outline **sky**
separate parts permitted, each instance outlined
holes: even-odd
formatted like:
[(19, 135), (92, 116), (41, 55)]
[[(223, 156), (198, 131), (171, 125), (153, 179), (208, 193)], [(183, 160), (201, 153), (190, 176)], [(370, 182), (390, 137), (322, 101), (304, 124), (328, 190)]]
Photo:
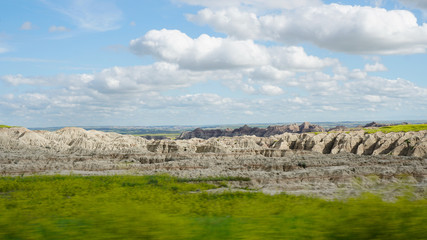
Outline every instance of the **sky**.
[(301, 122), (395, 120), (427, 120), (427, 0), (345, 0), (341, 1), (323, 0), (116, 0), (0, 0), (0, 124), (16, 125), (28, 127), (77, 126), (142, 126)]

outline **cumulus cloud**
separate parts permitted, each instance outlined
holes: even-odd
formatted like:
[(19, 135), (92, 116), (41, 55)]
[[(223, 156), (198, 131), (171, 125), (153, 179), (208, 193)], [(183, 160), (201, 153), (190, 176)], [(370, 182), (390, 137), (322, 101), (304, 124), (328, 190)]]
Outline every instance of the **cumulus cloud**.
[(216, 94), (208, 93), (200, 93), (196, 94), (189, 94), (181, 96), (175, 97), (171, 103), (176, 104), (179, 106), (196, 106), (194, 105), (203, 106), (223, 106), (229, 104), (233, 102), (230, 98), (225, 98), (220, 96)]
[(88, 83), (90, 87), (100, 92), (107, 93), (117, 92), (120, 93), (138, 93), (150, 91), (155, 91), (175, 89), (191, 86), (192, 84), (206, 80), (207, 73), (199, 72), (194, 72), (187, 70), (180, 69), (177, 65), (163, 62), (158, 62), (154, 64), (146, 66), (122, 67), (115, 67), (104, 70), (91, 76), (93, 80)]
[(198, 70), (218, 69), (241, 68), (271, 65), (278, 69), (291, 69), (295, 71), (309, 71), (315, 69), (319, 69), (337, 64), (338, 60), (327, 58), (323, 59), (313, 56), (309, 56), (302, 47), (267, 47), (255, 43), (251, 40), (236, 40), (229, 38), (222, 38), (212, 37), (204, 34), (195, 39), (191, 38), (185, 34), (177, 30), (171, 30), (163, 29), (161, 30), (151, 30), (142, 37), (131, 41), (130, 48), (135, 54), (142, 55), (151, 55), (161, 60), (179, 64), (183, 68)]
[(290, 47), (272, 47), (269, 49), (269, 53), (271, 60), (272, 65), (280, 69), (290, 69), (296, 71), (308, 71), (313, 70), (320, 69), (338, 64), (340, 62), (336, 59), (326, 58), (322, 59), (318, 57), (309, 55), (306, 53), (302, 47), (292, 46)]
[(271, 85), (263, 85), (262, 87), (261, 85), (260, 91), (262, 94), (269, 95), (280, 95), (284, 93), (284, 92), (280, 87)]
[(43, 85), (48, 83), (50, 79), (46, 78), (42, 78), (26, 77), (20, 74), (16, 74), (18, 75), (8, 75), (0, 76), (0, 81), (1, 81), (5, 82), (14, 86), (21, 85)]
[(20, 28), (22, 30), (30, 30), (34, 29), (34, 27), (31, 22), (27, 21), (23, 23)]
[[(30, 93), (19, 93), (0, 96), (0, 107), (6, 115), (15, 116), (39, 115), (40, 119), (58, 119), (65, 124), (72, 124), (69, 119), (70, 113), (76, 120), (78, 117), (86, 119), (103, 118), (113, 120), (125, 117), (133, 118), (146, 116), (161, 121), (160, 116), (174, 116), (181, 124), (188, 123), (188, 116), (203, 118), (203, 121), (209, 121), (213, 116), (231, 117), (230, 122), (237, 117), (253, 113), (256, 119), (272, 118), (276, 113), (279, 117), (297, 110), (306, 117), (318, 111), (332, 111), (336, 114), (350, 113), (381, 109), (394, 112), (396, 107), (405, 106), (404, 110), (413, 108), (419, 111), (427, 111), (427, 89), (420, 87), (409, 81), (402, 79), (389, 79), (367, 75), (363, 78), (355, 78), (352, 74), (361, 70), (340, 71), (340, 76), (327, 74), (322, 72), (310, 72), (293, 76), (287, 81), (252, 80), (250, 76), (253, 72), (246, 70), (236, 70), (194, 71), (179, 68), (178, 64), (159, 62), (151, 65), (127, 67), (113, 67), (91, 74), (76, 74), (47, 77), (30, 77), (19, 75), (2, 76), (0, 80), (13, 85), (34, 85), (39, 87)], [(247, 95), (237, 94), (227, 98), (218, 93), (186, 93), (186, 88), (212, 80), (223, 81), (243, 93), (258, 94), (256, 98), (251, 98)], [(173, 89), (183, 89), (171, 95), (167, 95)], [(289, 89), (289, 93), (285, 95), (284, 88)], [(272, 97), (283, 94), (283, 98)], [(50, 88), (40, 88), (46, 85)]]
[[(218, 31), (239, 39), (255, 39), (276, 41), (288, 44), (293, 44), (301, 42), (310, 42), (320, 47), (336, 51), (357, 54), (409, 54), (426, 52), (427, 24), (418, 25), (416, 17), (411, 12), (404, 10), (388, 10), (379, 8), (333, 4), (311, 7), (307, 7), (284, 11), (280, 13), (258, 16), (251, 12), (243, 11), (237, 8), (214, 10), (208, 8), (201, 10), (195, 15), (189, 15), (187, 19), (199, 24), (208, 24)], [(248, 24), (239, 24), (243, 22)]]
[(64, 32), (69, 31), (69, 29), (63, 26), (59, 26), (51, 25), (53, 26), (49, 27), (49, 32)]
[(70, 18), (79, 28), (91, 31), (97, 31), (101, 32), (113, 30), (120, 28), (119, 22), (122, 17), (122, 13), (120, 9), (111, 1), (89, 0), (73, 0), (59, 1), (43, 0), (42, 2), (52, 9)]
[(101, 93), (118, 93), (125, 94), (167, 90), (187, 87), (195, 83), (205, 81), (210, 75), (213, 79), (214, 75), (208, 72), (195, 72), (179, 68), (178, 65), (164, 62), (158, 62), (151, 65), (143, 66), (121, 67), (116, 67), (108, 68), (93, 74), (84, 74), (62, 75), (47, 77), (26, 77), (20, 74), (14, 75), (5, 75), (0, 77), (0, 81), (2, 81), (15, 86), (22, 85), (55, 86), (67, 86), (68, 89), (76, 91), (89, 88)]
[(375, 103), (379, 103), (383, 101), (381, 100), (385, 98), (382, 97), (377, 95), (366, 95), (362, 97), (364, 99), (368, 101), (369, 102)]
[(309, 99), (308, 98), (300, 97), (293, 97), (295, 98), (287, 99), (287, 102), (294, 104), (309, 105), (310, 103)]
[(152, 55), (162, 60), (177, 63), (183, 67), (191, 69), (215, 69), (239, 67), (247, 67), (267, 64), (268, 60), (268, 56), (263, 46), (256, 45), (253, 41), (249, 40), (237, 41), (227, 39), (212, 37), (204, 34), (196, 39), (192, 39), (185, 34), (177, 30), (169, 30), (163, 29), (159, 31), (155, 30), (149, 31), (146, 35), (141, 38), (130, 41), (130, 46), (134, 53), (141, 55)]
[(421, 99), (423, 101), (427, 99), (427, 89), (417, 86), (413, 83), (407, 80), (398, 78), (399, 79), (389, 79), (378, 77), (368, 77), (368, 78), (361, 80), (346, 82), (343, 86), (343, 93), (351, 95), (356, 95), (357, 93), (361, 96), (381, 96), (386, 97), (390, 99), (412, 99), (417, 102)]
[(282, 83), (287, 81), (296, 74), (295, 72), (286, 70), (280, 70), (272, 66), (268, 65), (266, 66), (262, 66), (254, 69), (248, 73), (248, 76), (253, 80), (260, 82), (282, 82)]
[(323, 110), (332, 111), (337, 111), (340, 109), (332, 106), (323, 106), (322, 108)]
[(374, 63), (376, 64), (366, 64), (364, 68), (366, 72), (377, 72), (386, 71), (388, 70), (387, 67), (386, 67), (382, 64), (378, 62)]
[[(151, 55), (159, 62), (143, 66), (113, 67), (87, 74), (74, 74), (50, 76), (27, 76), (19, 74), (0, 76), (0, 84), (6, 88), (22, 90), (0, 96), (0, 112), (11, 119), (23, 119), (31, 115), (31, 122), (38, 117), (40, 123), (54, 119), (64, 125), (72, 124), (72, 118), (80, 124), (115, 124), (125, 118), (137, 124), (170, 124), (170, 118), (177, 124), (204, 123), (221, 120), (227, 123), (239, 121), (269, 121), (287, 116), (309, 117), (321, 121), (320, 117), (332, 114), (336, 118), (357, 117), (357, 113), (381, 112), (386, 119), (391, 113), (403, 117), (405, 112), (427, 112), (427, 89), (403, 79), (391, 79), (370, 76), (371, 72), (388, 71), (377, 56), (365, 57), (368, 63), (361, 69), (349, 69), (341, 64), (338, 59), (313, 56), (301, 46), (307, 42), (330, 50), (356, 54), (401, 54), (422, 53), (426, 51), (427, 24), (418, 24), (414, 14), (408, 11), (334, 4), (326, 5), (319, 0), (285, 1), (267, 0), (226, 0), (210, 1), (180, 0), (181, 3), (208, 7), (186, 17), (191, 21), (212, 26), (216, 31), (226, 33), (227, 37), (216, 37), (203, 34), (197, 37), (191, 37), (178, 30), (152, 30), (129, 43), (129, 48), (134, 54), (142, 56)], [(78, 28), (93, 31), (109, 31), (120, 27), (121, 12), (112, 1), (80, 0), (66, 0), (59, 3), (51, 0), (40, 0), (48, 6), (73, 20)], [(46, 60), (26, 58), (4, 58), (0, 61), (42, 62)], [(68, 31), (67, 27), (54, 25), (49, 28), (50, 33)], [(409, 4), (422, 8), (421, 1), (401, 0)], [(0, 53), (8, 51), (8, 47), (0, 43)], [(136, 26), (135, 22), (128, 19), (129, 26)], [(224, 86), (232, 90), (221, 91)], [(379, 7), (383, 1), (375, 1)]]

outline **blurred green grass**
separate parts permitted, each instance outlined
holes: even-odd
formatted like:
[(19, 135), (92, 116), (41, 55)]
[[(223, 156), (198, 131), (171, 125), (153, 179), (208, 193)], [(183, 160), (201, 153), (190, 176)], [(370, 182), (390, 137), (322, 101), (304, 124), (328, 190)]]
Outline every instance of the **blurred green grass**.
[(401, 198), (394, 202), (383, 202), (380, 197), (368, 193), (360, 197), (338, 201), (330, 201), (314, 198), (282, 194), (273, 196), (260, 193), (237, 192), (207, 193), (203, 191), (218, 186), (204, 182), (190, 182), (165, 175), (158, 176), (52, 176), (0, 177), (0, 239), (234, 239), (424, 239), (427, 235), (425, 224), (427, 220), (427, 200), (412, 201), (406, 198)]

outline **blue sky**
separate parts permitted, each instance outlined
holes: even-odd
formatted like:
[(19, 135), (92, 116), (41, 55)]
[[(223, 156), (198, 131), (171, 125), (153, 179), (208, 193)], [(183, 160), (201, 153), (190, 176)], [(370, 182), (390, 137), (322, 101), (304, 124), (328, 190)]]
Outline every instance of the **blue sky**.
[(149, 125), (187, 125), (316, 121), (427, 120), (427, 0), (364, 1), (276, 0), (148, 0), (144, 1), (128, 0), (15, 0), (0, 2), (0, 123), (30, 127), (102, 125), (138, 126)]

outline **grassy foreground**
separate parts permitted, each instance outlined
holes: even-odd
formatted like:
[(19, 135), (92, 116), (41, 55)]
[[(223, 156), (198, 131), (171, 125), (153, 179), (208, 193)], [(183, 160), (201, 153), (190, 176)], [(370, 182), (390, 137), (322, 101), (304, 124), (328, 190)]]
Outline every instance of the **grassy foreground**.
[(381, 127), (377, 129), (365, 129), (363, 130), (367, 133), (373, 133), (378, 132), (380, 131), (385, 133), (394, 132), (405, 132), (414, 131), (414, 132), (423, 130), (427, 130), (427, 124), (410, 124), (406, 125), (398, 125)]
[(327, 201), (314, 198), (290, 196), (284, 194), (272, 196), (256, 193), (234, 193), (210, 194), (197, 191), (216, 187), (200, 180), (193, 183), (166, 176), (108, 176), (92, 177), (70, 176), (36, 176), (32, 177), (0, 177), (0, 239), (415, 239), (425, 239), (427, 232), (425, 225), (427, 221), (427, 200), (412, 201), (401, 199), (395, 202), (383, 202), (379, 197), (368, 195), (344, 201)]

